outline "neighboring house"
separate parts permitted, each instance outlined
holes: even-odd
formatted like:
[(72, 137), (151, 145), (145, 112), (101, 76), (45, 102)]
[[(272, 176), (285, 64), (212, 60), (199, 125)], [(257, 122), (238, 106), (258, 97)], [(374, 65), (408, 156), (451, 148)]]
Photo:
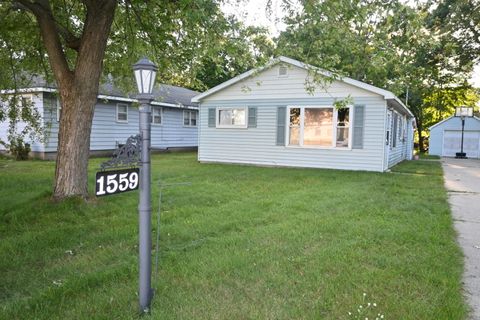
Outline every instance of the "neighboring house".
[[(460, 117), (456, 117), (452, 116), (430, 127), (429, 150), (429, 154), (448, 157), (455, 157), (457, 152), (461, 152), (461, 134), (462, 126)], [(480, 119), (476, 117), (465, 117), (464, 140), (464, 151), (469, 158), (480, 158)]]
[[(151, 138), (152, 149), (159, 149), (196, 148), (198, 144), (198, 130), (197, 126), (198, 110), (197, 104), (191, 102), (192, 97), (200, 93), (184, 88), (168, 85), (158, 85), (154, 90), (155, 101), (152, 102), (152, 124)], [(95, 108), (90, 141), (91, 154), (109, 154), (120, 144), (124, 144), (128, 137), (139, 133), (139, 114), (138, 109), (134, 104), (136, 100), (125, 95), (117, 89), (110, 85), (102, 85)], [(29, 88), (20, 90), (23, 99), (31, 100), (42, 116), (42, 123), (46, 130), (47, 134), (45, 142), (31, 141), (32, 155), (44, 159), (50, 159), (56, 156), (58, 137), (59, 122), (61, 107), (55, 88), (42, 84), (38, 84)], [(0, 125), (0, 139), (7, 140), (8, 123), (3, 121)], [(2, 91), (3, 94), (11, 94), (11, 91)], [(0, 151), (5, 151), (4, 147), (0, 145)], [(20, 130), (24, 124), (20, 123)]]
[[(311, 93), (312, 74), (316, 72), (326, 76), (331, 74), (314, 67), (286, 57), (278, 57), (262, 68), (251, 70), (213, 88), (193, 98), (192, 101), (200, 104), (199, 150), (198, 160), (202, 162), (214, 162), (278, 166), (325, 168), (355, 170), (384, 171), (403, 160), (412, 158), (413, 150), (414, 116), (408, 109), (393, 93), (350, 78), (340, 78), (328, 84), (315, 84), (315, 90)], [(350, 97), (352, 103), (345, 109), (334, 108), (334, 102)]]

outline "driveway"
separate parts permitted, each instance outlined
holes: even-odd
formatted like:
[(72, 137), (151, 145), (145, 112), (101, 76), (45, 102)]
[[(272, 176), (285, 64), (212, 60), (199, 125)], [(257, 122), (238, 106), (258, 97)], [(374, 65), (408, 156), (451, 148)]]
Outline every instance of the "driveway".
[(453, 215), (455, 228), (458, 234), (458, 241), (463, 250), (465, 257), (465, 268), (463, 277), (463, 281), (467, 299), (472, 309), (471, 319), (480, 319), (480, 160), (466, 159), (443, 158), (442, 162), (444, 173), (445, 185), (449, 194), (449, 201)]

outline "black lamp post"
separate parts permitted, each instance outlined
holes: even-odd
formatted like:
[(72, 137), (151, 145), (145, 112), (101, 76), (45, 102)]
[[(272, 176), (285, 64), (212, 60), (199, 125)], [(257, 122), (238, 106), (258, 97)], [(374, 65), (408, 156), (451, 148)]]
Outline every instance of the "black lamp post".
[(156, 75), (157, 68), (154, 63), (146, 58), (142, 58), (137, 63), (133, 65), (134, 74), (138, 89), (137, 99), (139, 102), (141, 145), (140, 188), (139, 197), (139, 298), (140, 312), (148, 312), (150, 304), (153, 294), (153, 290), (151, 286), (151, 182), (150, 159), (151, 133), (151, 125), (150, 121), (151, 115), (151, 101), (155, 98), (152, 94)]
[(456, 157), (455, 158), (463, 159), (467, 158), (466, 154), (463, 149), (464, 141), (464, 136), (465, 118), (468, 117), (472, 117), (473, 115), (473, 108), (471, 107), (461, 106), (463, 107), (457, 107), (455, 113), (455, 117), (460, 117), (462, 123), (461, 140), (461, 151), (456, 153)]

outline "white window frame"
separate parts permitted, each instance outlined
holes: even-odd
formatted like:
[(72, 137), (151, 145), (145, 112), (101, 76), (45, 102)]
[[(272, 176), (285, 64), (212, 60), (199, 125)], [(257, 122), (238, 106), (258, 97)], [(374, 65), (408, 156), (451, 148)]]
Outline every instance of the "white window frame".
[(62, 108), (60, 102), (58, 98), (55, 99), (56, 103), (56, 121), (59, 122), (60, 122), (60, 117)]
[[(198, 115), (196, 110), (183, 110), (183, 126), (186, 127), (197, 127), (198, 125)], [(196, 124), (194, 125), (192, 125), (192, 114), (195, 114)], [(189, 123), (187, 126), (185, 123), (185, 115), (188, 114)]]
[[(164, 115), (164, 108), (159, 106), (152, 106), (151, 120), (151, 124), (156, 126), (160, 126), (163, 125)], [(158, 123), (154, 122), (154, 111), (155, 109), (159, 109), (160, 111), (160, 122)]]
[[(129, 119), (128, 113), (129, 109), (128, 104), (122, 103), (117, 103), (116, 106), (116, 122), (119, 123), (128, 123), (128, 117)], [(118, 116), (119, 114), (119, 107), (121, 106), (125, 106), (126, 108), (126, 120), (119, 120)]]
[[(216, 110), (216, 128), (236, 129), (244, 129), (248, 128), (248, 108), (243, 106), (239, 107), (217, 107)], [(219, 123), (220, 117), (220, 111), (227, 110), (233, 110), (236, 109), (243, 109), (245, 112), (245, 124), (243, 125), (222, 125)]]
[[(338, 111), (334, 106), (328, 105), (310, 105), (308, 106), (287, 106), (286, 110), (287, 114), (286, 119), (286, 138), (285, 136), (286, 147), (297, 148), (320, 149), (352, 150), (352, 141), (354, 123), (353, 122), (353, 106), (349, 105), (345, 107), (349, 109), (349, 127), (348, 147), (336, 147), (337, 139), (337, 133)], [(333, 109), (332, 130), (332, 144), (329, 146), (304, 145), (304, 131), (305, 109), (308, 108), (312, 108)], [(290, 109), (300, 108), (300, 121), (299, 144), (297, 145), (289, 145), (290, 131)]]

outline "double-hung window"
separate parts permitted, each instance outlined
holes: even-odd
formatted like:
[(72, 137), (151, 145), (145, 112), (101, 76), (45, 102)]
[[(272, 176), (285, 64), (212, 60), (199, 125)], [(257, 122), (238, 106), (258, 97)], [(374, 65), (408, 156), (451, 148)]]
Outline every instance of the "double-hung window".
[(163, 109), (162, 107), (154, 106), (152, 108), (152, 119), (151, 123), (154, 124), (162, 124), (163, 116)]
[(127, 123), (128, 121), (128, 105), (126, 104), (117, 104), (116, 109), (116, 121), (119, 122)]
[(183, 112), (184, 126), (188, 126), (193, 127), (197, 126), (197, 112), (193, 110), (184, 110)]
[(351, 144), (350, 133), (350, 107), (338, 109), (329, 106), (323, 107), (293, 107), (289, 108), (288, 141), (288, 145), (295, 146), (319, 147), (342, 148), (349, 148)]
[(227, 108), (217, 108), (217, 128), (247, 128), (247, 107), (231, 107)]

